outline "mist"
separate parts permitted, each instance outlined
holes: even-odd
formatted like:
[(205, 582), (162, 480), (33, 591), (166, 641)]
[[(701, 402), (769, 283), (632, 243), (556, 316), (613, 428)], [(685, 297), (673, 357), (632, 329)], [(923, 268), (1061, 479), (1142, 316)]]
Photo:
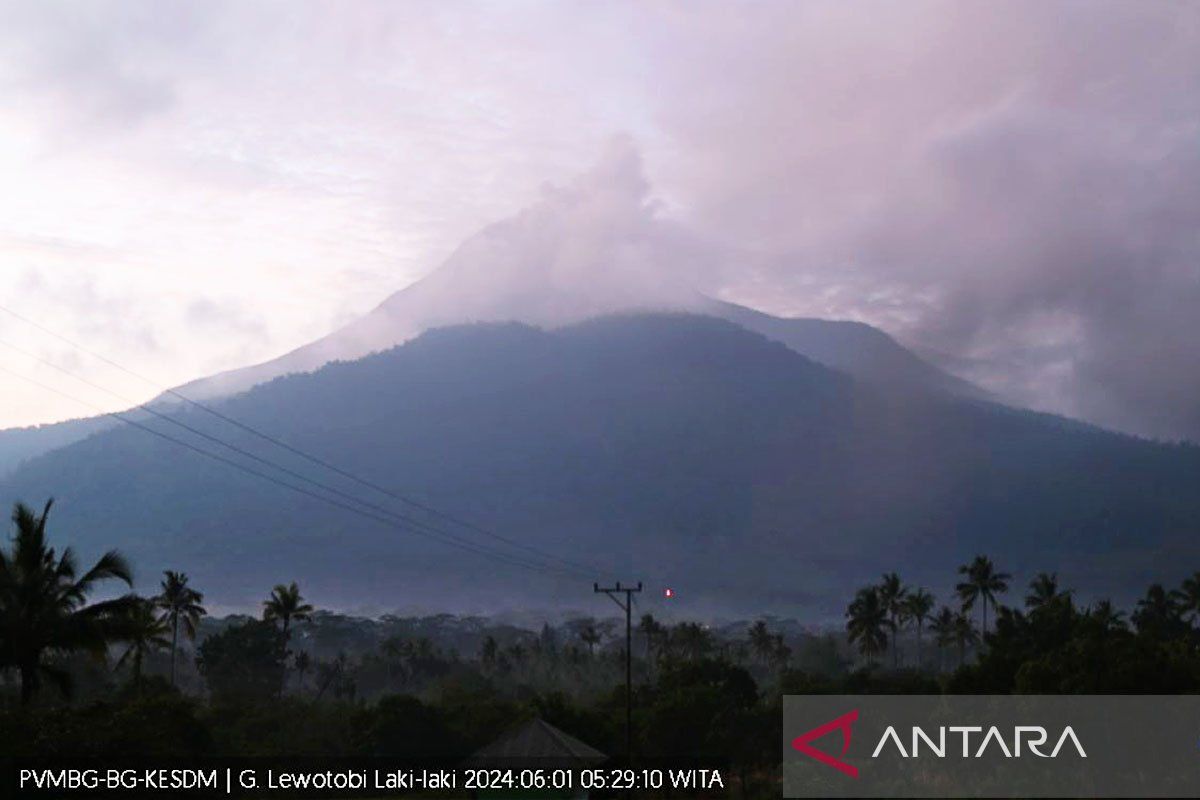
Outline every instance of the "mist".
[[(154, 3), (12, 5), (3, 10), (0, 83), (13, 100), (0, 119), (12, 191), (0, 244), (0, 288), (48, 324), (171, 384), (275, 357), (351, 323), (405, 286), (438, 300), (366, 337), (403, 339), (429, 324), (510, 314), (549, 326), (618, 307), (690, 307), (698, 291), (780, 314), (859, 320), (880, 327), (929, 359), (1008, 401), (1154, 437), (1200, 439), (1200, 346), (1191, 330), (1200, 312), (1200, 7), (1183, 2), (949, 2), (889, 4), (848, 2), (791, 4), (615, 3), (592, 7), (387, 4), (279, 6), (268, 3), (182, 3), (168, 14)], [(8, 425), (80, 414), (33, 391), (13, 394), (3, 412)], [(121, 381), (85, 364), (88, 378)], [(145, 398), (146, 386), (117, 386)]]

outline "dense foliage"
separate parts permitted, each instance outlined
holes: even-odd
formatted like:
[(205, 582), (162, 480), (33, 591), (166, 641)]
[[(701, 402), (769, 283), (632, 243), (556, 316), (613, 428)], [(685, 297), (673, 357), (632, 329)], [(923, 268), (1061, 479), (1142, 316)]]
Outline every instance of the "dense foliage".
[[(3, 556), (0, 654), (0, 750), (11, 755), (319, 755), (464, 757), (524, 719), (539, 717), (615, 757), (624, 752), (623, 632), (615, 619), (572, 618), (534, 630), (483, 618), (457, 616), (357, 618), (314, 610), (295, 583), (277, 585), (263, 605), (263, 617), (208, 618), (183, 573), (167, 573), (160, 597), (87, 605), (88, 589), (48, 544), (44, 514), (17, 507), (20, 548)], [(635, 751), (642, 756), (698, 756), (728, 763), (742, 797), (778, 797), (778, 729), (783, 694), (809, 693), (1186, 693), (1200, 690), (1200, 573), (1176, 588), (1152, 585), (1128, 616), (1105, 600), (1081, 606), (1053, 573), (1033, 576), (1020, 609), (1003, 604), (1013, 579), (982, 555), (960, 569), (954, 607), (942, 605), (925, 589), (906, 586), (895, 572), (856, 593), (847, 607), (846, 631), (814, 633), (791, 621), (770, 618), (719, 625), (641, 617), (633, 634)], [(99, 608), (106, 623), (82, 638), (49, 637), (31, 667), (14, 622), (66, 590), (72, 600), (46, 619), (57, 625), (83, 610)], [(116, 574), (128, 568), (114, 555), (87, 575)], [(26, 678), (43, 673), (59, 675), (61, 691)], [(30, 583), (33, 566), (56, 578)], [(988, 631), (980, 635), (985, 605), (992, 612)]]

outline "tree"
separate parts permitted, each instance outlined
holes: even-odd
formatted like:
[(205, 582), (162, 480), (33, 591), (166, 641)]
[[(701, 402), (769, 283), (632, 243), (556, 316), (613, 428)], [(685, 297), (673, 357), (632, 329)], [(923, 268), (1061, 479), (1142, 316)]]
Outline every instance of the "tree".
[(969, 611), (978, 600), (982, 608), (982, 632), (987, 634), (987, 609), (989, 604), (995, 605), (996, 595), (1006, 592), (1011, 575), (1001, 572), (997, 572), (991, 560), (985, 556), (979, 554), (971, 564), (961, 566), (957, 571), (967, 579), (957, 584), (956, 589), (961, 600), (963, 611)]
[(302, 693), (304, 686), (304, 677), (311, 667), (311, 658), (308, 652), (303, 650), (296, 653), (293, 657), (293, 666), (297, 674), (297, 681), (299, 689)]
[(281, 622), (282, 646), (279, 694), (282, 695), (286, 678), (286, 657), (290, 640), (290, 626), (293, 621), (309, 621), (314, 610), (312, 605), (305, 603), (295, 581), (286, 586), (280, 584), (275, 586), (270, 597), (263, 604), (263, 622)]
[(1041, 572), (1029, 583), (1029, 592), (1024, 599), (1028, 611), (1033, 612), (1050, 604), (1063, 595), (1059, 590), (1057, 574)]
[(129, 647), (116, 664), (117, 669), (127, 665), (132, 668), (134, 686), (141, 686), (144, 657), (156, 649), (166, 648), (172, 643), (165, 638), (169, 628), (165, 619), (158, 616), (155, 600), (138, 598), (126, 615), (119, 634), (121, 640), (129, 643)]
[(488, 635), (483, 642), (480, 655), (481, 661), (485, 668), (489, 669), (493, 668), (497, 660), (499, 653), (499, 647), (497, 641), (492, 635)]
[(1088, 611), (1089, 616), (1098, 624), (1101, 631), (1107, 633), (1120, 630), (1125, 630), (1124, 613), (1114, 607), (1110, 600), (1105, 599), (1098, 602)]
[(931, 630), (934, 634), (936, 644), (938, 648), (938, 667), (940, 672), (942, 666), (942, 657), (943, 649), (956, 643), (956, 614), (948, 606), (943, 606), (931, 622)]
[(589, 655), (594, 656), (594, 652), (595, 646), (601, 642), (601, 636), (594, 623), (590, 621), (582, 627), (579, 632), (579, 636), (582, 642), (587, 645), (589, 651)]
[(706, 627), (694, 622), (683, 622), (671, 629), (670, 638), (672, 650), (688, 661), (696, 661), (708, 658), (714, 648), (714, 639), (712, 634)]
[(775, 634), (772, 638), (772, 645), (768, 660), (772, 662), (780, 669), (786, 667), (793, 651), (786, 643), (782, 634)]
[(1180, 590), (1176, 590), (1173, 594), (1180, 612), (1188, 618), (1193, 625), (1200, 617), (1200, 571), (1183, 581)]
[(857, 644), (859, 651), (867, 660), (869, 664), (875, 663), (876, 657), (886, 649), (888, 639), (885, 628), (888, 624), (888, 610), (882, 601), (878, 587), (867, 587), (859, 591), (846, 612), (848, 639), (853, 644)]
[(1138, 601), (1136, 609), (1132, 616), (1132, 621), (1139, 632), (1154, 638), (1167, 639), (1179, 636), (1189, 627), (1183, 619), (1181, 608), (1177, 595), (1166, 591), (1162, 585), (1156, 583), (1149, 587), (1145, 597)]
[(161, 592), (155, 602), (163, 612), (162, 619), (169, 624), (171, 632), (171, 668), (170, 677), (172, 686), (176, 684), (176, 670), (179, 627), (182, 622), (186, 638), (194, 640), (199, 619), (208, 613), (200, 604), (203, 600), (203, 594), (188, 586), (188, 576), (184, 573), (167, 570), (161, 583)]
[(904, 603), (907, 591), (896, 572), (883, 575), (878, 591), (880, 600), (887, 613), (889, 627), (891, 631), (891, 642), (893, 661), (893, 668), (898, 667), (898, 659), (897, 638), (900, 620), (904, 610)]
[(904, 618), (913, 622), (916, 629), (917, 665), (920, 669), (922, 662), (922, 634), (925, 623), (930, 619), (930, 615), (935, 604), (935, 597), (924, 589), (918, 588), (907, 596), (903, 603), (903, 614)]
[(271, 623), (254, 620), (248, 620), (206, 638), (198, 649), (197, 665), (213, 695), (224, 700), (239, 702), (264, 699), (276, 694), (283, 682), (285, 644), (283, 633)]
[(765, 620), (757, 620), (748, 631), (748, 638), (751, 649), (757, 657), (764, 662), (768, 662), (774, 657), (776, 649), (776, 641), (767, 626)]
[(267, 622), (280, 621), (285, 644), (290, 640), (290, 624), (294, 621), (298, 622), (310, 620), (314, 609), (312, 605), (304, 603), (296, 582), (292, 582), (289, 586), (279, 585), (275, 586), (270, 597), (263, 604), (263, 620)]
[(666, 665), (654, 691), (644, 717), (648, 755), (663, 757), (728, 757), (748, 735), (739, 721), (758, 704), (758, 689), (752, 677), (742, 668), (721, 660), (700, 658)]
[(664, 629), (662, 625), (650, 614), (644, 614), (641, 619), (638, 626), (638, 631), (645, 637), (646, 645), (646, 656), (648, 661), (652, 660), (653, 655), (654, 641), (662, 636)]
[(23, 503), (15, 504), (12, 516), (15, 530), (10, 550), (0, 549), (0, 667), (15, 667), (20, 675), (22, 705), (27, 705), (38, 691), (43, 677), (55, 682), (65, 693), (71, 689), (68, 674), (42, 662), (46, 654), (84, 651), (102, 659), (109, 643), (116, 640), (122, 618), (135, 603), (127, 597), (87, 605), (87, 597), (97, 584), (115, 579), (132, 586), (132, 573), (128, 562), (116, 551), (108, 551), (89, 569), (80, 576), (75, 555), (68, 546), (59, 556), (47, 543), (46, 524), (54, 500), (49, 500), (40, 515)]
[(979, 636), (969, 616), (963, 611), (955, 615), (952, 629), (954, 640), (959, 650), (959, 667), (963, 666), (965, 662), (966, 647), (978, 643)]

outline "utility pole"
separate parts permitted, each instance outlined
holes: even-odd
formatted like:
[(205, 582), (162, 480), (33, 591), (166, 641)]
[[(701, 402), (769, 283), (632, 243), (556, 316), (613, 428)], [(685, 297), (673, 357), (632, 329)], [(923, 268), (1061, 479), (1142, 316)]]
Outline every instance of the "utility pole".
[[(626, 672), (625, 696), (626, 702), (626, 748), (627, 768), (632, 768), (632, 669), (631, 665), (632, 637), (631, 615), (632, 609), (632, 594), (642, 592), (642, 584), (640, 580), (635, 587), (624, 586), (618, 581), (614, 587), (601, 587), (598, 583), (594, 584), (594, 593), (604, 593), (618, 605), (625, 612), (626, 620), (626, 646), (625, 650)], [(624, 601), (618, 599), (617, 594), (625, 594)]]

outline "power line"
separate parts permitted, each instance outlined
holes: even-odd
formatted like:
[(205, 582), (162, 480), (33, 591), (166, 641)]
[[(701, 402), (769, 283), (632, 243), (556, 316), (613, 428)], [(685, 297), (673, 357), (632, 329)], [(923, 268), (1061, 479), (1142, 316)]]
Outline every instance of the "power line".
[[(366, 487), (434, 516), (510, 546), (518, 548), (544, 559), (557, 562), (586, 575), (594, 575), (593, 567), (539, 549), (444, 512), (366, 479), (316, 456), (310, 454), (279, 439), (186, 396), (172, 388), (163, 389), (163, 385), (32, 320), (0, 304), (1, 311), (97, 359), (227, 423), (321, 467)], [(147, 404), (140, 404), (139, 408), (149, 411)], [(37, 356), (31, 356), (47, 364)]]
[[(146, 405), (142, 404), (133, 407), (244, 457), (348, 501), (362, 506), (372, 511), (392, 517), (406, 525), (428, 529), (455, 539), (460, 538), (440, 528), (367, 501), (267, 459), (220, 439)], [(137, 402), (74, 373), (39, 356), (0, 339), (0, 345), (22, 354), (48, 366), (71, 378), (132, 405)], [(579, 576), (586, 576), (591, 574), (580, 571)], [(95, 405), (90, 407), (100, 410)]]
[[(405, 527), (394, 519), (376, 514), (293, 484), (182, 440), (126, 417), (121, 412), (107, 412), (91, 403), (0, 365), (0, 370), (47, 391), (54, 393), (162, 439), (184, 447), (206, 457), (298, 493), (403, 531)], [(410, 531), (458, 548), (503, 561), (510, 564), (543, 573), (554, 572), (566, 574), (563, 570), (484, 548), (427, 525), (410, 523)]]

